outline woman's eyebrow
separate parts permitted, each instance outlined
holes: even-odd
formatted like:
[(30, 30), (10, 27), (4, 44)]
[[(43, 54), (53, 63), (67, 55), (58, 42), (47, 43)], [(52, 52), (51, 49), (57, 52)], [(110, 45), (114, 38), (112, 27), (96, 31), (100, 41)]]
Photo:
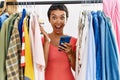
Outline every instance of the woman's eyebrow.
[(65, 16), (65, 14), (60, 15), (63, 16)]
[[(56, 14), (52, 13), (51, 16), (58, 16), (56, 15), (60, 16), (57, 14)], [(65, 16), (64, 12), (63, 14), (59, 15), (61, 16)]]

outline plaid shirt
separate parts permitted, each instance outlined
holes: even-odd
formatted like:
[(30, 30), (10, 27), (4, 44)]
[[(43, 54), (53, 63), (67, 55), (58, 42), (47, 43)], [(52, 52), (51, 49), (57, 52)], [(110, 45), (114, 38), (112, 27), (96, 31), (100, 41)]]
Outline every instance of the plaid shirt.
[(8, 49), (8, 53), (6, 57), (6, 66), (7, 76), (7, 80), (19, 80), (20, 78), (19, 74), (20, 76), (19, 71), (19, 56), (21, 51), (21, 47), (20, 38), (18, 30), (18, 26), (19, 16), (15, 21), (14, 26), (12, 31), (12, 35), (11, 36), (9, 45)]
[(9, 38), (8, 40), (9, 37), (7, 37), (11, 34), (9, 32), (8, 34), (9, 28), (10, 30), (9, 24), (12, 19), (12, 18), (16, 16), (16, 14), (11, 14), (7, 20), (6, 19), (2, 25), (1, 31), (0, 34), (0, 80), (6, 80), (6, 71), (5, 67), (6, 69), (5, 64), (5, 59), (8, 51), (8, 47), (9, 41), (8, 43)]

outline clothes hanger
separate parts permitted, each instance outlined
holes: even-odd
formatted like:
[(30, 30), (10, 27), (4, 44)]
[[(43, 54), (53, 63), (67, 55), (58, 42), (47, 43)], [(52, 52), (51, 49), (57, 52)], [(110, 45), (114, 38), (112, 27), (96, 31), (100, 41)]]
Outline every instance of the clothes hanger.
[(4, 4), (4, 1), (0, 1), (0, 9), (3, 8)]
[[(6, 13), (7, 11), (9, 15), (13, 14), (13, 13), (17, 12), (17, 7), (19, 6), (15, 5), (6, 5)], [(16, 0), (6, 0), (6, 2), (13, 2), (14, 3), (18, 1)]]
[(5, 3), (0, 3), (4, 5), (2, 6), (4, 7), (0, 8), (0, 15), (1, 15), (5, 12), (6, 8), (6, 0), (3, 2)]

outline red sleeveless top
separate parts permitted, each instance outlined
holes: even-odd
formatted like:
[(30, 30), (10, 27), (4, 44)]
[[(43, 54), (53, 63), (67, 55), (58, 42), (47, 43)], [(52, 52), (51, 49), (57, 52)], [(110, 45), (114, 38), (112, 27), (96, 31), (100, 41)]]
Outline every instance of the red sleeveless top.
[[(75, 79), (72, 73), (70, 64), (67, 56), (66, 53), (63, 52), (58, 50), (59, 49), (51, 44), (50, 45), (49, 50), (48, 61), (47, 66), (45, 72), (45, 80), (75, 80)], [(72, 49), (75, 50), (76, 48), (76, 40), (77, 42), (76, 38), (74, 38), (72, 37), (70, 41), (71, 46), (72, 44)]]

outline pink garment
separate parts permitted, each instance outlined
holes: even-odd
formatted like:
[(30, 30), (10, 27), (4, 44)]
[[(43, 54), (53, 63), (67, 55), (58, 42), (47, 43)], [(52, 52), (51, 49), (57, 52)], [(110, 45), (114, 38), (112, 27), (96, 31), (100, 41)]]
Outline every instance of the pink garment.
[(120, 0), (108, 0), (110, 1), (107, 0), (103, 0), (103, 10), (106, 15), (111, 18), (113, 24), (116, 34), (117, 40), (119, 51), (120, 53)]
[[(48, 62), (45, 72), (45, 80), (75, 80), (75, 79), (72, 73), (70, 64), (69, 63), (68, 57), (67, 57), (66, 53), (58, 51), (58, 48), (54, 46), (51, 44), (50, 43), (49, 51)], [(70, 41), (70, 42), (72, 45), (72, 49), (75, 50), (76, 48), (76, 39), (72, 37)]]
[(34, 70), (35, 72), (34, 71), (35, 75), (35, 80), (45, 80), (44, 76), (45, 77), (44, 75), (45, 71), (44, 73), (45, 66), (44, 51), (43, 50), (42, 41), (41, 37), (42, 38), (40, 33), (41, 33), (39, 26), (38, 19), (39, 17), (36, 15), (31, 15), (30, 21), (29, 34), (31, 42), (31, 45), (33, 57)]

